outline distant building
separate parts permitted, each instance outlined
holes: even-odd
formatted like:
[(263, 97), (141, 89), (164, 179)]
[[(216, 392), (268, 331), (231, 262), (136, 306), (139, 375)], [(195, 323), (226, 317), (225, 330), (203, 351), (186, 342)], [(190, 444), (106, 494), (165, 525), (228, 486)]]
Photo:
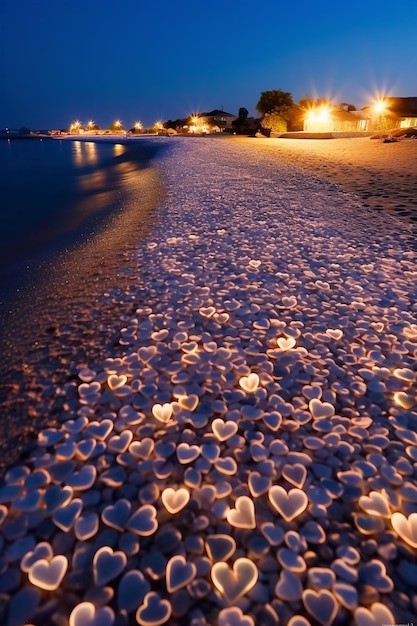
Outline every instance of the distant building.
[(400, 128), (417, 127), (417, 97), (386, 97), (384, 100), (387, 110), (391, 115), (395, 117), (397, 124)]
[(304, 131), (312, 133), (335, 132), (362, 132), (368, 130), (369, 122), (369, 116), (358, 111), (348, 111), (341, 109), (325, 109), (312, 110), (306, 117), (304, 121)]
[(232, 129), (232, 122), (237, 119), (237, 116), (226, 112), (222, 110), (215, 109), (209, 112), (204, 112), (198, 115), (199, 117), (204, 124), (210, 127), (217, 127), (219, 131), (223, 131), (226, 129)]

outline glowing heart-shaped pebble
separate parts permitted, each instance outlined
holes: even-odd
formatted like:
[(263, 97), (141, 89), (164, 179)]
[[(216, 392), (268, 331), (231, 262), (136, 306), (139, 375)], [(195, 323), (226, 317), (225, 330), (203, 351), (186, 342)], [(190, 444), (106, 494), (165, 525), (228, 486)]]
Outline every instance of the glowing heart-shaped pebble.
[(69, 621), (69, 626), (113, 626), (115, 616), (113, 610), (109, 607), (101, 607), (97, 609), (93, 603), (89, 602), (82, 602), (75, 607), (71, 613)]
[(95, 584), (98, 586), (103, 586), (118, 576), (122, 572), (125, 567), (127, 562), (127, 558), (125, 553), (121, 551), (114, 552), (110, 546), (102, 546), (95, 554), (93, 560), (93, 571)]
[(116, 454), (120, 454), (125, 452), (132, 441), (133, 437), (133, 432), (127, 429), (123, 431), (120, 435), (115, 435), (109, 439), (107, 446), (107, 450)]
[(150, 346), (146, 347), (140, 347), (138, 350), (138, 355), (140, 359), (143, 363), (149, 363), (157, 354), (157, 347), (155, 346)]
[(169, 513), (174, 514), (178, 513), (181, 510), (187, 505), (190, 499), (190, 495), (189, 491), (185, 488), (180, 488), (176, 490), (172, 488), (166, 488), (161, 495), (162, 502)]
[(165, 403), (163, 404), (157, 404), (153, 405), (152, 409), (152, 413), (155, 418), (159, 421), (163, 423), (168, 423), (171, 418), (173, 411), (173, 405), (170, 403)]
[(252, 617), (247, 615), (244, 615), (242, 611), (239, 607), (230, 607), (225, 609), (221, 610), (218, 616), (218, 626), (255, 626), (255, 623)]
[(77, 498), (72, 500), (69, 504), (55, 511), (52, 517), (52, 519), (55, 525), (65, 532), (68, 532), (72, 527), (76, 520), (80, 515), (82, 510), (83, 504), (81, 499)]
[(414, 548), (417, 548), (417, 513), (411, 513), (408, 518), (400, 512), (397, 512), (392, 515), (391, 519), (391, 523), (394, 529), (401, 538), (408, 544)]
[(282, 304), (284, 308), (288, 308), (291, 309), (296, 307), (298, 303), (297, 298), (294, 296), (284, 296), (282, 299)]
[(234, 509), (230, 509), (227, 513), (227, 521), (233, 526), (237, 528), (256, 528), (255, 512), (255, 508), (252, 500), (247, 496), (239, 496), (236, 500)]
[(179, 463), (184, 464), (192, 463), (193, 461), (197, 459), (200, 454), (200, 446), (196, 445), (190, 445), (185, 442), (179, 443), (176, 449), (176, 453)]
[(296, 340), (292, 337), (287, 337), (289, 338), (283, 337), (279, 337), (277, 340), (277, 344), (280, 349), (284, 351), (289, 350), (291, 350), (296, 344)]
[(396, 622), (394, 616), (387, 606), (380, 603), (373, 603), (369, 609), (362, 607), (358, 607), (354, 612), (355, 622), (355, 626), (380, 626), (383, 624), (395, 624)]
[(125, 499), (120, 499), (113, 504), (106, 506), (103, 510), (101, 514), (101, 519), (106, 525), (111, 527), (119, 531), (123, 531), (130, 514), (131, 510), (131, 505), (129, 501)]
[(212, 561), (217, 562), (222, 561), (226, 561), (235, 553), (236, 549), (236, 543), (234, 539), (228, 535), (220, 534), (218, 535), (211, 535), (207, 537), (206, 544), (206, 549), (208, 554)]
[(414, 407), (417, 403), (417, 401), (414, 396), (411, 395), (404, 392), (398, 392), (394, 393), (394, 402), (398, 405), (407, 410), (408, 410)]
[(172, 608), (169, 601), (161, 598), (156, 592), (149, 592), (145, 597), (142, 605), (138, 609), (136, 613), (136, 620), (140, 626), (160, 626), (165, 623), (170, 619), (172, 612)]
[(199, 309), (199, 312), (202, 317), (209, 318), (213, 316), (216, 312), (216, 311), (215, 307), (209, 306), (211, 307), (203, 307)]
[(166, 583), (168, 592), (173, 593), (179, 589), (186, 586), (195, 578), (197, 571), (195, 564), (191, 562), (187, 562), (185, 558), (181, 555), (175, 555), (168, 561), (166, 569)]
[(127, 376), (123, 374), (120, 375), (112, 374), (108, 376), (107, 382), (110, 389), (113, 390), (117, 389), (125, 385), (127, 381)]
[(108, 419), (102, 419), (104, 420), (90, 422), (84, 431), (84, 437), (92, 437), (99, 441), (104, 441), (113, 429), (114, 424), (112, 420)]
[(182, 409), (192, 412), (196, 409), (199, 403), (199, 398), (197, 395), (193, 394), (189, 396), (185, 395), (178, 398), (178, 403)]
[(257, 373), (252, 372), (248, 376), (244, 376), (240, 378), (239, 383), (242, 389), (248, 393), (254, 392), (258, 389), (260, 380)]
[(253, 471), (255, 472), (250, 472), (248, 479), (248, 486), (251, 493), (253, 497), (258, 497), (262, 495), (268, 491), (271, 485), (271, 481), (269, 477), (261, 475), (259, 472)]
[(293, 465), (285, 464), (282, 469), (282, 474), (285, 479), (296, 487), (301, 489), (303, 487), (305, 480), (307, 476), (307, 470), (305, 466), (300, 463), (296, 463)]
[(227, 563), (222, 562), (213, 564), (211, 571), (211, 575), (214, 585), (222, 594), (229, 604), (233, 604), (256, 584), (258, 577), (258, 570), (255, 564), (249, 558), (241, 557), (236, 560), (231, 569)]
[(333, 405), (327, 402), (323, 402), (316, 398), (312, 398), (309, 403), (309, 409), (314, 419), (329, 418), (335, 414), (335, 410)]
[(98, 515), (94, 512), (87, 514), (82, 516), (77, 519), (74, 526), (74, 531), (75, 535), (79, 541), (85, 541), (92, 537), (96, 535), (99, 527), (99, 519)]
[(154, 440), (148, 437), (140, 441), (134, 441), (130, 444), (129, 449), (130, 454), (137, 458), (144, 460), (148, 459), (153, 451), (154, 447)]
[(52, 591), (57, 589), (60, 585), (68, 569), (68, 559), (63, 555), (57, 555), (49, 561), (45, 559), (41, 559), (35, 562), (31, 567), (28, 573), (29, 580), (32, 584), (45, 590)]
[(370, 515), (377, 515), (388, 519), (391, 515), (388, 499), (381, 493), (375, 491), (371, 491), (368, 496), (361, 496), (358, 501), (359, 506), (367, 513)]
[(53, 556), (53, 550), (50, 544), (46, 542), (42, 542), (37, 544), (33, 551), (27, 552), (22, 559), (20, 566), (22, 571), (27, 573), (35, 562), (41, 560), (45, 560), (49, 562)]
[(219, 418), (216, 418), (212, 423), (212, 428), (213, 432), (219, 441), (225, 441), (229, 439), (235, 435), (238, 430), (238, 426), (236, 422), (230, 420), (226, 422)]
[(302, 594), (302, 599), (305, 607), (309, 614), (323, 626), (330, 626), (333, 622), (338, 610), (338, 604), (333, 594), (327, 590), (316, 591), (311, 589), (305, 589)]
[(157, 512), (154, 506), (149, 504), (145, 504), (136, 511), (129, 519), (126, 524), (127, 529), (141, 536), (150, 536), (158, 529)]
[(328, 329), (327, 328), (326, 333), (331, 339), (336, 340), (340, 340), (343, 336), (343, 331), (340, 329)]
[(294, 488), (287, 493), (285, 489), (278, 485), (273, 485), (269, 490), (268, 495), (270, 502), (281, 516), (288, 522), (294, 519), (304, 512), (308, 504), (308, 498), (305, 492), (300, 489)]
[(397, 378), (406, 382), (410, 382), (411, 383), (415, 381), (416, 379), (416, 374), (413, 370), (406, 368), (398, 368), (393, 371), (393, 375)]

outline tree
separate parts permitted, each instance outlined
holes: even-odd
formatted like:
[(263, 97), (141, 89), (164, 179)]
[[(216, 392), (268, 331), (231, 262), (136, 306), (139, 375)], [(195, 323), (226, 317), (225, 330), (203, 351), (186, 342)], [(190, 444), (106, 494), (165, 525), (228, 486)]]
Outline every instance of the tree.
[(345, 102), (343, 102), (339, 104), (338, 107), (340, 110), (344, 110), (348, 112), (351, 111), (355, 111), (357, 110), (355, 105)]
[(245, 107), (239, 108), (238, 118), (232, 122), (232, 126), (234, 130), (237, 134), (247, 134), (249, 131), (249, 125), (247, 120), (249, 112)]
[(285, 92), (279, 89), (280, 90), (273, 90), (262, 92), (261, 93), (260, 99), (255, 108), (263, 115), (267, 114), (280, 109), (283, 107), (289, 107), (293, 105), (293, 100), (291, 92)]
[(271, 111), (273, 112), (266, 113), (263, 118), (261, 124), (262, 128), (270, 131), (279, 133), (280, 132), (287, 132), (287, 121), (276, 111)]

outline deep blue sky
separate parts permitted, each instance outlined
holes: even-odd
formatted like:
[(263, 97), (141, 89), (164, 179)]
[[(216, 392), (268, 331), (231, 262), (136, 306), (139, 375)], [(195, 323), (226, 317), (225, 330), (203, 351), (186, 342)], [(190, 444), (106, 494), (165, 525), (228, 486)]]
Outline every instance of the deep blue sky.
[(128, 128), (138, 119), (149, 126), (157, 119), (184, 117), (193, 112), (221, 108), (235, 114), (242, 105), (254, 116), (261, 91), (279, 89), (291, 92), (296, 103), (303, 97), (330, 97), (335, 103), (348, 102), (360, 107), (365, 105), (376, 91), (399, 96), (417, 96), (417, 2), (413, 0), (371, 0), (344, 2), (333, 0), (311, 0), (301, 3), (278, 0), (232, 0), (201, 2), (194, 0), (24, 0), (0, 0), (0, 127), (63, 128), (78, 118), (85, 123), (91, 118), (103, 128), (119, 117)]

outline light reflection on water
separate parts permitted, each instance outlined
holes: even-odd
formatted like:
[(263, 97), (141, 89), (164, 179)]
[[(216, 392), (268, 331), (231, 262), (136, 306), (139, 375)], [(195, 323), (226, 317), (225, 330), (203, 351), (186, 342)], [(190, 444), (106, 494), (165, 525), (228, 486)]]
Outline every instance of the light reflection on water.
[[(118, 315), (114, 307), (103, 308), (102, 301), (104, 291), (116, 285), (122, 288), (130, 283), (131, 260), (139, 240), (148, 234), (157, 217), (156, 210), (162, 201), (163, 186), (155, 168), (140, 160), (140, 154), (131, 155), (124, 145), (117, 148), (121, 157), (111, 164), (111, 177), (107, 170), (88, 173), (81, 179), (91, 193), (81, 196), (71, 209), (76, 223), (96, 211), (105, 210), (96, 225), (70, 247), (24, 270), (28, 274), (22, 287), (0, 307), (0, 351), (3, 357), (0, 367), (0, 403), (7, 409), (8, 421), (0, 420), (0, 434), (1, 458), (5, 461), (18, 451), (21, 439), (29, 437), (47, 417), (48, 410), (37, 411), (36, 400), (27, 393), (36, 378), (38, 387), (47, 388), (51, 380), (58, 376), (63, 380), (70, 380), (76, 366), (87, 364), (102, 354), (111, 339), (111, 329)], [(80, 153), (86, 157), (89, 153), (81, 147)], [(73, 150), (74, 159), (78, 157), (78, 147)], [(106, 180), (109, 176), (112, 183), (111, 191)]]

